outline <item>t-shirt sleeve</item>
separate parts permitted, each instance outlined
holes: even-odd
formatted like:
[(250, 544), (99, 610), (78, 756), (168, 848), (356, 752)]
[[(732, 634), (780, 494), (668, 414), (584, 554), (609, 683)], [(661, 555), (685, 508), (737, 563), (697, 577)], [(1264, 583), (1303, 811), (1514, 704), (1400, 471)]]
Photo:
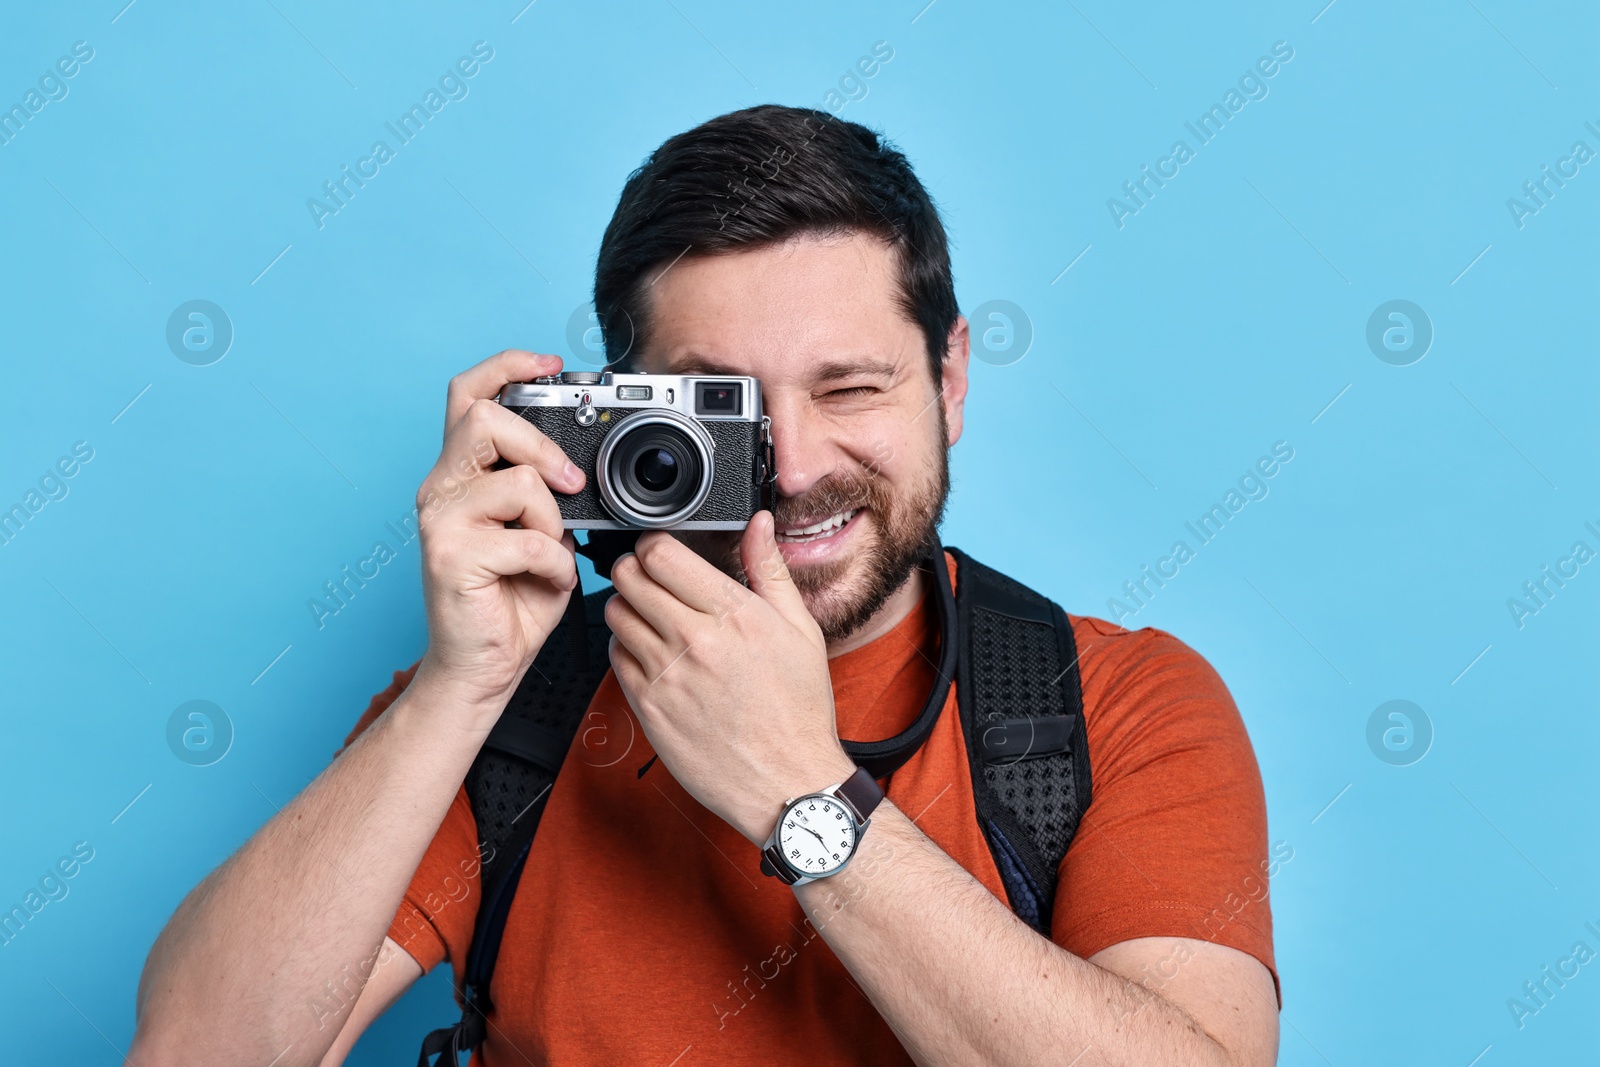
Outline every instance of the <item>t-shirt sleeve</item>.
[[(481, 888), (476, 826), (464, 784), (456, 795), (418, 867), (388, 930), (388, 936), (414, 957), (426, 973), (447, 959), (456, 967), (459, 988), (478, 908)], [(374, 696), (335, 757), (342, 753), (393, 704), (414, 677), (418, 663), (405, 670), (395, 672), (390, 686)]]
[(1204, 658), (1172, 635), (1151, 628), (1130, 632), (1099, 619), (1073, 619), (1079, 648), (1092, 779), (1092, 801), (1060, 869), (1053, 928), (1055, 941), (1084, 959), (1114, 944), (1139, 937), (1186, 937), (1231, 947), (1257, 958), (1276, 977), (1267, 883), (1283, 857), (1269, 853), (1264, 795), (1257, 762), (1242, 720), (1226, 686)]

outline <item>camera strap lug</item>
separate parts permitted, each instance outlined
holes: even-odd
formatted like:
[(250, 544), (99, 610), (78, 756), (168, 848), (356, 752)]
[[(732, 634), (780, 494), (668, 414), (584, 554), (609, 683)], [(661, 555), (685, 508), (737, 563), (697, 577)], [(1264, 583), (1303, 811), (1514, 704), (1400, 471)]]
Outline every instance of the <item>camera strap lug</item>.
[(763, 415), (761, 419), (761, 438), (757, 448), (755, 478), (758, 494), (760, 508), (770, 510), (775, 506), (777, 472), (775, 460), (775, 452), (772, 437), (770, 416)]

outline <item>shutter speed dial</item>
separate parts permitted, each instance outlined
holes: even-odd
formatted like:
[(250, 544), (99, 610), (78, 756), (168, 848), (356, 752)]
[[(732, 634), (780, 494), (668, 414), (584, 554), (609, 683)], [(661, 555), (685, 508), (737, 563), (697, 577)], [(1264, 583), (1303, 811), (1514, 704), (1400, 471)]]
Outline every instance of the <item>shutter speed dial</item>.
[(564, 384), (569, 385), (596, 385), (603, 384), (605, 375), (601, 372), (585, 371), (564, 371), (557, 375), (550, 375), (540, 376), (533, 379), (533, 384), (554, 385)]

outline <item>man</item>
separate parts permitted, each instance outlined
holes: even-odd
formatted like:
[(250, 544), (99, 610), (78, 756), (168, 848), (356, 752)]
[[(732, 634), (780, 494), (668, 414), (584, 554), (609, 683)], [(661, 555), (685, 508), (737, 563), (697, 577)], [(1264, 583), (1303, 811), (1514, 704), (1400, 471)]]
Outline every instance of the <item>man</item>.
[[(628, 182), (599, 252), (594, 299), (604, 322), (629, 324), (628, 370), (749, 375), (760, 378), (778, 460), (777, 500), (740, 534), (646, 534), (612, 569), (610, 667), (552, 790), (504, 931), (486, 1040), (474, 1063), (1271, 1064), (1278, 1044), (1264, 806), (1254, 755), (1226, 688), (1198, 655), (1168, 635), (1074, 617), (1095, 794), (1063, 863), (1049, 940), (1012, 915), (974, 812), (973, 787), (952, 694), (931, 737), (887, 780), (855, 865), (793, 888), (759, 872), (758, 856), (787, 800), (845, 780), (856, 770), (840, 741), (891, 738), (915, 718), (935, 678), (934, 584), (956, 577), (949, 565), (925, 566), (948, 491), (947, 450), (962, 434), (970, 337), (954, 298), (944, 228), (906, 160), (867, 129), (813, 112), (770, 106), (725, 115), (666, 142)], [(492, 400), (505, 384), (558, 371), (556, 358), (507, 350), (450, 382), (443, 454), (419, 493), (429, 644), (424, 658), (375, 699), (335, 762), (184, 901), (153, 949), (140, 988), (137, 1063), (339, 1064), (360, 1033), (425, 970), (448, 959), (459, 977), (480, 905), (478, 838), (462, 780), (535, 655), (561, 620), (577, 571), (553, 493), (576, 491), (585, 479), (552, 442)]]

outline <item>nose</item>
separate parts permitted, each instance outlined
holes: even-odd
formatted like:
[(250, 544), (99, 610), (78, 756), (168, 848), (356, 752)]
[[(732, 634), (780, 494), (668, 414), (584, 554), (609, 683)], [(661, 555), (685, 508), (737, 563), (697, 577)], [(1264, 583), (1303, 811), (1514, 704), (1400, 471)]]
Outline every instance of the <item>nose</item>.
[(776, 485), (779, 494), (786, 497), (800, 497), (833, 471), (839, 456), (837, 446), (831, 441), (827, 426), (815, 418), (798, 399), (780, 395), (763, 397), (765, 412), (771, 416), (775, 457), (778, 474)]

